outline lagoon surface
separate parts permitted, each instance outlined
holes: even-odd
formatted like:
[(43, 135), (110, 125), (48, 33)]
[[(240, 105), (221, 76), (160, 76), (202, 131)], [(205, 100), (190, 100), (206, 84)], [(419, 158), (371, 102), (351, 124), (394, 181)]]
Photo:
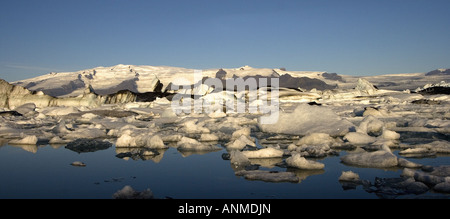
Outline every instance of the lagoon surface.
[[(337, 198), (352, 199), (361, 198), (365, 199), (390, 198), (450, 198), (449, 194), (435, 193), (431, 190), (425, 193), (417, 195), (413, 194), (389, 196), (380, 196), (372, 192), (367, 192), (361, 184), (352, 189), (344, 188), (338, 179), (342, 172), (351, 170), (359, 175), (361, 179), (374, 183), (375, 177), (384, 178), (399, 178), (403, 168), (395, 168), (385, 169), (356, 167), (343, 164), (338, 156), (330, 156), (316, 160), (325, 164), (325, 169), (316, 171), (286, 169), (276, 166), (282, 159), (261, 159), (252, 161), (260, 170), (281, 171), (294, 171), (300, 179), (299, 183), (282, 182), (278, 183), (248, 180), (241, 176), (237, 176), (229, 161), (222, 158), (223, 153), (227, 153), (225, 148), (221, 150), (202, 154), (188, 154), (179, 152), (176, 148), (171, 147), (166, 150), (162, 150), (159, 155), (148, 160), (136, 159), (124, 159), (116, 157), (117, 152), (114, 146), (109, 149), (85, 153), (78, 153), (65, 148), (47, 145), (25, 147), (6, 145), (0, 147), (0, 171), (2, 182), (0, 189), (0, 199), (111, 199), (114, 193), (128, 185), (138, 191), (149, 189), (153, 192), (155, 198), (192, 199), (313, 199), (317, 198), (332, 199)], [(408, 158), (408, 160), (425, 165), (437, 166), (450, 164), (450, 156), (439, 156), (431, 158)], [(71, 166), (73, 161), (80, 161), (86, 164), (86, 167)], [(345, 155), (347, 151), (340, 151), (339, 156)], [(397, 156), (399, 151), (393, 151)]]

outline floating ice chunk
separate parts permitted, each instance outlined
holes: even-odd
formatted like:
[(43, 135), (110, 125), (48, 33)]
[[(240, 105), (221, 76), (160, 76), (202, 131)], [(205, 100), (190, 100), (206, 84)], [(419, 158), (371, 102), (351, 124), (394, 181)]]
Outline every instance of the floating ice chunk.
[(56, 136), (52, 137), (49, 141), (49, 144), (66, 144), (72, 141), (73, 140), (67, 139), (61, 139), (60, 137)]
[(153, 199), (154, 197), (152, 191), (149, 189), (139, 192), (140, 191), (135, 191), (131, 186), (127, 185), (120, 190), (113, 194), (113, 198), (116, 199)]
[(162, 149), (167, 148), (169, 147), (165, 145), (162, 139), (159, 135), (155, 135), (151, 137), (147, 140), (145, 147), (155, 149)]
[(183, 136), (180, 134), (171, 134), (169, 135), (164, 135), (161, 137), (164, 143), (165, 142), (177, 142), (181, 140)]
[(127, 147), (134, 146), (136, 145), (135, 138), (131, 137), (129, 134), (125, 133), (126, 134), (122, 134), (117, 140), (116, 143), (116, 147)]
[(329, 108), (322, 106), (311, 106), (307, 104), (301, 104), (291, 113), (280, 112), (280, 114), (277, 122), (273, 124), (259, 124), (259, 126), (263, 132), (294, 135), (307, 135), (313, 133), (324, 133), (334, 137), (335, 136), (343, 136), (355, 127), (352, 123), (347, 120), (341, 118)]
[(178, 150), (187, 151), (203, 151), (220, 150), (221, 148), (215, 145), (210, 145), (201, 143), (194, 139), (187, 137), (182, 137), (180, 141), (177, 142), (177, 144)]
[(218, 141), (219, 139), (219, 137), (217, 135), (213, 134), (201, 134), (199, 141)]
[(389, 140), (396, 140), (400, 139), (400, 134), (397, 133), (397, 132), (386, 129), (383, 129), (382, 135), (380, 136), (384, 139)]
[(247, 145), (254, 147), (256, 147), (256, 145), (251, 138), (245, 135), (241, 135), (241, 136), (233, 141), (226, 144), (227, 149), (236, 149), (240, 150), (242, 149)]
[(69, 139), (77, 139), (84, 138), (91, 139), (100, 138), (104, 138), (108, 135), (106, 135), (106, 130), (95, 128), (80, 128), (76, 130), (69, 133), (64, 136), (64, 138)]
[(86, 165), (86, 164), (80, 161), (75, 161), (71, 163), (72, 166), (85, 167)]
[(399, 152), (400, 155), (417, 154), (425, 154), (423, 153), (427, 154), (431, 152), (429, 148), (409, 148)]
[(299, 154), (295, 154), (290, 157), (286, 159), (286, 164), (290, 167), (299, 168), (297, 169), (315, 170), (322, 169), (326, 166), (322, 163), (306, 159)]
[(238, 176), (242, 176), (246, 179), (251, 180), (258, 180), (268, 182), (291, 182), (295, 183), (299, 181), (299, 179), (296, 175), (295, 173), (289, 172), (268, 171), (258, 170), (252, 170), (248, 171), (246, 170), (242, 170), (235, 173)]
[(359, 78), (357, 84), (357, 85), (355, 88), (355, 90), (359, 92), (360, 95), (373, 95), (378, 91), (370, 82), (365, 79), (361, 78)]
[(381, 168), (397, 166), (398, 164), (398, 160), (396, 156), (389, 151), (383, 150), (378, 150), (380, 151), (370, 152), (365, 152), (348, 154), (344, 156), (341, 157), (342, 162), (346, 164), (360, 166), (368, 167)]
[(414, 177), (415, 171), (415, 170), (408, 168), (404, 168), (402, 173), (401, 174), (402, 177)]
[(20, 138), (22, 134), (22, 130), (9, 127), (5, 126), (1, 127), (0, 128), (0, 137), (9, 138)]
[(339, 181), (359, 181), (360, 179), (359, 175), (358, 174), (351, 171), (342, 171), (342, 173), (340, 177), (339, 176)]
[(34, 103), (27, 103), (15, 108), (14, 111), (15, 111), (25, 116), (33, 115), (37, 112), (35, 112), (36, 106)]
[(246, 166), (251, 164), (250, 160), (241, 152), (238, 150), (234, 150), (230, 152), (230, 158), (231, 156), (230, 163), (236, 166)]
[(438, 192), (445, 193), (450, 193), (450, 182), (441, 182), (443, 183), (439, 183), (434, 186), (433, 189), (434, 190)]
[(294, 144), (290, 144), (289, 146), (288, 144), (287, 150), (289, 151), (293, 151), (297, 150), (298, 146)]
[(100, 118), (100, 116), (92, 113), (86, 113), (82, 115), (81, 118), (83, 118), (86, 122), (86, 120), (88, 121), (93, 119)]
[(330, 146), (335, 146), (343, 144), (341, 143), (343, 142), (339, 139), (336, 139), (332, 137), (328, 134), (324, 133), (312, 133), (302, 137), (298, 142), (297, 140), (296, 145), (305, 145), (303, 144), (310, 145), (322, 145), (324, 144)]
[(342, 138), (345, 140), (346, 140), (352, 144), (370, 144), (376, 141), (376, 138), (368, 135), (364, 133), (358, 132), (349, 132)]
[[(409, 145), (407, 150), (405, 150), (398, 153), (403, 155), (413, 154), (425, 154), (423, 155), (429, 154), (431, 155), (435, 153), (450, 153), (450, 143), (447, 141), (442, 141), (434, 141), (430, 143), (425, 144)], [(415, 147), (410, 147), (413, 146)]]
[(427, 173), (420, 171), (416, 170), (413, 175), (414, 179), (417, 181), (419, 181), (431, 186), (434, 186), (441, 183), (446, 182), (446, 177), (444, 176), (437, 175), (432, 172), (431, 173)]
[(186, 133), (191, 134), (207, 133), (210, 133), (210, 130), (207, 128), (202, 126), (202, 124), (196, 122), (199, 120), (195, 119), (191, 119), (191, 120), (186, 121), (180, 125), (184, 128), (180, 129)]
[(250, 136), (251, 130), (249, 127), (246, 127), (239, 129), (233, 132), (232, 137), (232, 139), (236, 139), (242, 136), (242, 135), (246, 136)]
[(315, 158), (321, 157), (325, 157), (329, 155), (338, 155), (340, 154), (336, 151), (332, 149), (327, 145), (326, 144), (318, 145), (308, 145), (304, 144), (296, 148), (295, 151), (299, 153), (301, 156), (306, 157), (317, 157)]
[(70, 130), (66, 127), (66, 124), (64, 120), (63, 120), (59, 122), (58, 125), (55, 126), (52, 130), (52, 132), (56, 134), (60, 134), (63, 135), (68, 133), (72, 131)]
[(435, 141), (428, 144), (426, 145), (428, 146), (434, 151), (437, 153), (450, 153), (450, 145), (449, 141)]
[(403, 158), (398, 158), (398, 166), (402, 167), (411, 168), (419, 168), (423, 166), (423, 165), (412, 162), (407, 160)]
[(79, 113), (79, 111), (77, 108), (73, 107), (48, 107), (41, 110), (41, 113), (47, 116), (63, 116), (68, 115), (74, 113)]
[(26, 136), (21, 139), (12, 140), (8, 143), (10, 144), (27, 145), (36, 145), (38, 141), (38, 138), (36, 136), (32, 135), (24, 135)]
[(222, 118), (227, 116), (226, 113), (223, 112), (223, 110), (219, 110), (221, 109), (217, 110), (213, 112), (208, 114), (209, 117), (212, 118)]
[(360, 124), (357, 131), (360, 132), (369, 134), (380, 133), (382, 130), (385, 124), (381, 121), (375, 117), (371, 115), (367, 116), (367, 118), (366, 116)]
[(169, 107), (169, 108), (164, 109), (164, 110), (161, 114), (160, 116), (163, 118), (176, 118), (177, 116), (177, 114), (172, 110), (173, 109)]
[(390, 114), (386, 109), (380, 108), (367, 107), (364, 112), (363, 115), (364, 117), (368, 116), (381, 117), (385, 117), (390, 115)]
[(243, 151), (242, 153), (248, 158), (269, 158), (282, 157), (284, 153), (283, 150), (277, 148), (269, 147), (267, 148), (261, 149), (253, 151)]

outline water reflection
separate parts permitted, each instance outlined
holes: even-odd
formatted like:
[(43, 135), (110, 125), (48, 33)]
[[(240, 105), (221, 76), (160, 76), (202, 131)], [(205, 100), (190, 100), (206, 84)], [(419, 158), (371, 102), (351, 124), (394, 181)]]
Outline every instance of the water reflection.
[(222, 150), (223, 149), (216, 149), (214, 150), (206, 150), (196, 151), (182, 150), (178, 150), (178, 151), (181, 155), (181, 156), (185, 158), (186, 157), (193, 155), (203, 155), (214, 152)]
[[(374, 177), (385, 178), (399, 177), (401, 168), (365, 168), (349, 166), (341, 163), (339, 157), (330, 156), (319, 160), (325, 164), (325, 169), (319, 170), (302, 170), (283, 166), (285, 158), (270, 158), (252, 159), (244, 166), (237, 166), (229, 161), (228, 153), (213, 151), (179, 151), (176, 146), (167, 149), (155, 150), (144, 148), (113, 148), (95, 153), (84, 153), (78, 154), (61, 148), (64, 144), (45, 148), (33, 145), (19, 145), (0, 147), (0, 172), (4, 177), (3, 189), (0, 193), (0, 197), (22, 197), (25, 192), (21, 193), (9, 188), (15, 188), (22, 182), (34, 182), (23, 187), (30, 187), (34, 194), (25, 197), (54, 197), (48, 194), (58, 194), (64, 189), (68, 191), (65, 197), (103, 197), (110, 198), (113, 193), (127, 184), (143, 191), (150, 182), (153, 189), (163, 196), (168, 195), (178, 198), (186, 198), (199, 197), (196, 191), (202, 191), (200, 197), (214, 198), (221, 197), (233, 198), (266, 197), (273, 195), (282, 198), (316, 197), (375, 198), (395, 198), (398, 194), (384, 196), (393, 186), (386, 186), (390, 180), (374, 181)], [(337, 182), (336, 172), (351, 170), (360, 174), (366, 180), (370, 180), (368, 190), (360, 184)], [(411, 161), (427, 165), (440, 165), (449, 163), (449, 155), (443, 157), (415, 159), (411, 157)], [(76, 160), (86, 161), (88, 168), (73, 168), (67, 164)], [(43, 195), (36, 193), (44, 186), (50, 193)], [(314, 190), (328, 190), (319, 194), (309, 194)], [(38, 174), (43, 176), (37, 185), (34, 181)], [(194, 159), (181, 159), (195, 154), (200, 155)], [(399, 183), (410, 185), (408, 181), (395, 181), (395, 186)], [(20, 159), (21, 156), (37, 158), (38, 159)], [(100, 163), (107, 163), (109, 169), (105, 169)], [(435, 194), (430, 190), (422, 195)], [(50, 157), (52, 162), (42, 162)], [(9, 170), (12, 166), (17, 167), (14, 171)], [(61, 179), (71, 179), (65, 181), (61, 184)], [(167, 162), (161, 162), (164, 156)], [(153, 161), (149, 162), (135, 162), (132, 161)], [(131, 161), (125, 163), (121, 159)], [(42, 153), (35, 153), (41, 149)], [(258, 181), (253, 184), (249, 181)], [(220, 150), (226, 151), (222, 146)], [(149, 172), (154, 173), (150, 177)], [(400, 193), (400, 197), (406, 196)]]
[(287, 168), (287, 170), (285, 171), (290, 172), (295, 173), (295, 174), (299, 179), (299, 183), (306, 179), (310, 176), (316, 175), (320, 175), (325, 173), (325, 170), (322, 169), (318, 170), (304, 170), (293, 168)]
[(151, 149), (140, 147), (142, 148), (131, 148), (121, 147), (117, 148), (116, 146), (116, 157), (126, 160), (132, 159), (133, 160), (140, 160), (147, 161), (149, 160), (154, 162), (155, 163), (159, 163), (162, 159), (164, 155), (164, 153), (169, 149)]
[(262, 167), (271, 168), (277, 167), (276, 166), (276, 165), (282, 162), (283, 162), (283, 158), (252, 158), (250, 159), (249, 159), (251, 164), (254, 165), (258, 165)]
[(20, 148), (28, 152), (35, 153), (37, 153), (38, 149), (39, 148), (35, 145), (25, 145), (15, 144), (10, 146)]

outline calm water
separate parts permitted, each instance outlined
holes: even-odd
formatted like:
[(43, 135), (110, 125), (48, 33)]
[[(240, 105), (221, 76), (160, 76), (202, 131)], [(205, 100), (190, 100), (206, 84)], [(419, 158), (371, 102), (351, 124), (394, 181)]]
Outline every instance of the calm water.
[[(183, 155), (174, 148), (170, 148), (154, 160), (125, 160), (116, 157), (116, 149), (112, 147), (106, 150), (80, 154), (62, 147), (41, 146), (33, 153), (25, 150), (20, 147), (7, 145), (0, 147), (0, 173), (1, 177), (0, 198), (4, 199), (15, 198), (66, 198), (70, 199), (85, 198), (93, 198), (110, 199), (115, 192), (128, 185), (139, 191), (150, 188), (156, 198), (194, 199), (223, 198), (237, 199), (242, 198), (282, 199), (329, 198), (378, 198), (375, 194), (365, 192), (361, 185), (353, 190), (344, 190), (338, 180), (341, 172), (351, 170), (359, 174), (361, 179), (365, 179), (373, 182), (375, 177), (399, 177), (402, 169), (392, 169), (388, 170), (347, 166), (341, 163), (339, 157), (335, 156), (317, 160), (325, 164), (325, 169), (321, 171), (296, 171), (302, 179), (300, 183), (274, 183), (259, 181), (249, 181), (241, 177), (235, 176), (234, 171), (228, 160), (223, 160), (222, 155), (226, 150), (200, 154)], [(408, 159), (414, 162), (431, 165), (450, 165), (450, 157), (436, 157), (438, 158)], [(285, 168), (261, 166), (259, 169), (285, 171)], [(73, 161), (83, 161), (87, 167), (78, 167), (70, 165)], [(273, 164), (282, 160), (280, 159), (271, 161)], [(426, 195), (436, 195), (431, 192)], [(267, 163), (266, 160), (259, 163)]]

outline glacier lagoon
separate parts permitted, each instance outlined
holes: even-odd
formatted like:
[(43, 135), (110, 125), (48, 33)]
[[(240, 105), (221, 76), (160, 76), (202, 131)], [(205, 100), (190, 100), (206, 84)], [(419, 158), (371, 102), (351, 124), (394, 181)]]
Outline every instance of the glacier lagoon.
[[(149, 189), (156, 198), (303, 198), (447, 198), (450, 190), (449, 139), (450, 101), (448, 75), (411, 74), (378, 76), (364, 78), (343, 76), (343, 80), (330, 79), (322, 72), (289, 72), (292, 78), (284, 71), (273, 69), (255, 69), (248, 67), (207, 71), (209, 77), (218, 77), (224, 80), (233, 76), (250, 77), (263, 72), (264, 77), (277, 77), (286, 85), (277, 91), (279, 116), (276, 122), (267, 124), (260, 121), (264, 114), (256, 113), (230, 113), (227, 107), (206, 104), (202, 110), (176, 115), (173, 109), (173, 99), (160, 92), (151, 92), (161, 86), (142, 87), (140, 83), (120, 84), (128, 77), (139, 77), (139, 81), (170, 82), (175, 75), (192, 75), (191, 70), (177, 69), (175, 74), (158, 74), (156, 80), (151, 67), (118, 66), (111, 68), (98, 68), (88, 71), (50, 75), (13, 84), (1, 80), (2, 108), (0, 115), (0, 170), (3, 180), (0, 198), (104, 198), (123, 197), (132, 189), (149, 198)], [(212, 92), (209, 86), (189, 86), (172, 94), (187, 94), (182, 100), (201, 100), (205, 102), (230, 101), (237, 104), (243, 103), (250, 108), (261, 106), (261, 100), (252, 98), (246, 91), (227, 90)], [(309, 90), (300, 89), (303, 75), (338, 87), (320, 87)], [(112, 88), (129, 90), (106, 95), (95, 93)], [(73, 83), (73, 78), (83, 79), (79, 86), (61, 86)], [(52, 91), (64, 92), (53, 97), (45, 94)], [(151, 91), (139, 102), (141, 91)], [(72, 148), (86, 144), (95, 148)], [(268, 88), (262, 87), (257, 90), (267, 94)], [(113, 86), (109, 78), (123, 86)], [(58, 86), (75, 89), (59, 90)], [(168, 73), (174, 73), (170, 67)]]
[[(0, 199), (111, 199), (113, 194), (127, 185), (138, 191), (151, 189), (156, 199), (172, 198), (177, 199), (308, 199), (322, 198), (326, 199), (345, 198), (353, 199), (396, 198), (450, 198), (450, 194), (436, 193), (431, 190), (422, 194), (388, 195), (384, 194), (378, 195), (374, 192), (367, 192), (361, 184), (353, 188), (345, 188), (338, 179), (343, 171), (352, 171), (359, 174), (360, 178), (374, 183), (376, 177), (381, 178), (398, 178), (402, 172), (402, 168), (369, 168), (350, 166), (342, 163), (338, 156), (328, 156), (324, 158), (314, 159), (325, 164), (325, 168), (321, 170), (301, 170), (278, 167), (272, 164), (281, 162), (282, 158), (254, 161), (264, 164), (258, 167), (260, 170), (279, 171), (291, 171), (301, 178), (298, 182), (269, 182), (253, 180), (248, 180), (243, 177), (235, 175), (235, 171), (229, 161), (222, 158), (223, 153), (227, 153), (226, 149), (200, 154), (183, 154), (173, 147), (161, 151), (160, 155), (152, 160), (132, 159), (123, 159), (116, 157), (117, 153), (115, 147), (93, 152), (78, 153), (61, 146), (39, 145), (35, 151), (31, 152), (20, 146), (3, 145), (0, 149), (0, 172), (2, 176), (2, 186), (0, 190)], [(450, 156), (439, 156), (424, 158), (408, 158), (408, 160), (426, 165), (437, 166), (450, 163)], [(82, 161), (87, 166), (81, 167), (69, 165), (75, 161)], [(340, 156), (344, 155), (348, 151), (340, 151)], [(272, 163), (267, 166), (263, 163)], [(399, 151), (394, 151), (397, 156)]]

